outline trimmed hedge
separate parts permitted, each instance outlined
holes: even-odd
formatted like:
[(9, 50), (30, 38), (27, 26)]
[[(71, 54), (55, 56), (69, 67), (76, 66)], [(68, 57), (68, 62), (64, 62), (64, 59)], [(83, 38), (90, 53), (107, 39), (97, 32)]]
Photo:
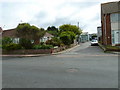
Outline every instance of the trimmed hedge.
[(12, 43), (4, 45), (1, 47), (6, 50), (17, 50), (22, 49), (22, 46), (19, 44)]
[(54, 47), (51, 45), (35, 45), (34, 44), (33, 49), (50, 49)]

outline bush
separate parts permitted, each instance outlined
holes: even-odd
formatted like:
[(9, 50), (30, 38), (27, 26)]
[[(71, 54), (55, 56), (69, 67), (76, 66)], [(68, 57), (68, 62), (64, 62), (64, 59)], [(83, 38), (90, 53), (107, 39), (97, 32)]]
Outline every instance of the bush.
[(22, 49), (22, 46), (19, 44), (11, 43), (9, 44), (3, 45), (3, 47), (2, 48), (6, 50), (15, 50)]
[(65, 45), (69, 45), (73, 43), (74, 43), (75, 35), (73, 32), (67, 31), (66, 32), (62, 32), (60, 35), (60, 38)]
[(23, 48), (28, 49), (32, 49), (33, 45), (31, 41), (31, 40), (23, 38), (21, 38), (19, 42), (19, 43)]
[(53, 37), (55, 38), (53, 38), (50, 40), (46, 41), (46, 44), (49, 45), (57, 46), (61, 46), (62, 42), (59, 38)]
[(34, 44), (33, 49), (50, 49), (54, 47), (51, 45), (35, 45)]
[(2, 39), (2, 45), (6, 45), (12, 43), (14, 41), (9, 37), (5, 37), (3, 38)]

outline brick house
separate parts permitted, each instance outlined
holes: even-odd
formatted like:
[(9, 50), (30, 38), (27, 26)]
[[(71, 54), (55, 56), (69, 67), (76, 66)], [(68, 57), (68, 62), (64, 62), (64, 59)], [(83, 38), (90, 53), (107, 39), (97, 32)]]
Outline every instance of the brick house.
[[(19, 39), (16, 35), (16, 30), (14, 29), (10, 29), (8, 30), (3, 30), (2, 33), (2, 37), (11, 37), (9, 38), (13, 39), (13, 43), (19, 43)], [(46, 42), (46, 41), (51, 39), (53, 36), (54, 38), (54, 36), (46, 32), (44, 36), (40, 39), (40, 42)], [(39, 42), (39, 41), (38, 40), (38, 42)]]
[(13, 29), (3, 30), (2, 35), (2, 37), (11, 37), (9, 38), (13, 39), (13, 43), (19, 43), (19, 39), (16, 35), (16, 31), (15, 28)]
[[(2, 33), (3, 31), (1, 27), (0, 28), (0, 41), (2, 38)], [(1, 43), (0, 42), (0, 44), (1, 44)]]
[(105, 45), (111, 45), (113, 46), (117, 44), (120, 44), (120, 38), (119, 40), (120, 34), (120, 1), (117, 1), (115, 2), (102, 3), (101, 6), (101, 19), (102, 33), (102, 44)]
[(1, 27), (0, 28), (0, 34), (2, 34), (2, 30), (3, 31)]

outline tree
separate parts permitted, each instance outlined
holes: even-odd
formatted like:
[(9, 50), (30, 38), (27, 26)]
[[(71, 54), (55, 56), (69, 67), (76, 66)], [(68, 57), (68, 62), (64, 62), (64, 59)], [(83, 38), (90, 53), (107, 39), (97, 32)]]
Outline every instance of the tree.
[(38, 27), (34, 26), (32, 26), (28, 23), (21, 23), (23, 24), (19, 24), (16, 29), (17, 31), (16, 35), (21, 38), (25, 39), (34, 40), (34, 44), (39, 44), (39, 40), (40, 41), (39, 39), (42, 37), (43, 37), (44, 33), (45, 35), (45, 30), (42, 28), (39, 29)]
[(34, 44), (39, 44), (40, 42), (40, 38), (44, 36), (45, 32), (46, 31), (42, 28), (40, 28), (40, 29), (35, 26), (31, 26), (30, 30), (31, 34), (31, 39), (35, 40), (34, 41)]
[(74, 43), (75, 35), (73, 32), (69, 31), (65, 31), (60, 34), (60, 38), (65, 45), (69, 45), (73, 43)]
[(29, 23), (21, 23), (23, 24), (19, 24), (16, 29), (17, 30), (16, 35), (21, 38), (25, 38), (30, 39), (31, 38), (31, 34), (30, 29), (31, 27)]
[(49, 26), (47, 29), (47, 32), (55, 36), (56, 38), (58, 36), (58, 32), (60, 31), (57, 30), (59, 29), (54, 26), (49, 27), (51, 26)]
[(19, 44), (25, 49), (32, 49), (33, 45), (30, 39), (24, 38), (20, 38)]
[(73, 32), (77, 35), (80, 35), (82, 31), (82, 30), (77, 27), (76, 25), (64, 24), (65, 25), (61, 25), (59, 28), (60, 32), (69, 31)]

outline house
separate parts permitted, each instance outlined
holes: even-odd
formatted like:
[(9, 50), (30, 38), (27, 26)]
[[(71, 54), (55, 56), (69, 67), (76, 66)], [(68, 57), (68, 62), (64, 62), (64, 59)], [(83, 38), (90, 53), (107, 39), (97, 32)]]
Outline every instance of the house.
[(1, 27), (0, 28), (0, 40), (2, 37), (2, 33), (3, 31)]
[(102, 31), (100, 26), (98, 27), (97, 28), (97, 38), (100, 43), (102, 36)]
[(19, 43), (19, 39), (16, 35), (16, 31), (15, 28), (13, 29), (3, 30), (2, 34), (2, 38), (6, 37), (10, 37), (13, 41), (13, 43)]
[(89, 41), (89, 36), (88, 32), (83, 32), (80, 36), (80, 42), (84, 43), (85, 42)]
[(102, 3), (101, 6), (101, 19), (102, 33), (102, 44), (105, 45), (110, 45), (114, 46), (118, 44), (120, 44), (120, 38), (119, 40), (120, 36), (120, 1), (117, 1), (115, 2)]
[(47, 32), (46, 32), (44, 36), (40, 39), (40, 42), (46, 42), (47, 40), (51, 40), (54, 36)]
[(0, 34), (2, 34), (2, 30), (3, 31), (1, 27), (0, 28)]
[[(7, 30), (3, 30), (2, 33), (2, 37), (10, 37), (13, 41), (13, 43), (19, 43), (19, 39), (16, 35), (16, 30), (14, 29), (11, 29)], [(46, 32), (44, 36), (40, 39), (40, 42), (46, 42), (48, 40), (52, 39), (53, 36), (54, 38), (54, 36)], [(33, 39), (32, 42), (34, 42)]]

